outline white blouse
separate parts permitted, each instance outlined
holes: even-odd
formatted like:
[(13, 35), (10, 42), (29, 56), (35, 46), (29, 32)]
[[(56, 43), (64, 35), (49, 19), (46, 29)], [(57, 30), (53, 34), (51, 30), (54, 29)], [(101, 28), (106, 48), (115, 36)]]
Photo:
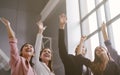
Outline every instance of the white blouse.
[(42, 38), (43, 38), (42, 34), (38, 33), (36, 38), (35, 49), (35, 56), (33, 58), (34, 68), (37, 74), (38, 75), (56, 75), (54, 73), (50, 71), (49, 67), (43, 62), (39, 61), (40, 52), (41, 50)]

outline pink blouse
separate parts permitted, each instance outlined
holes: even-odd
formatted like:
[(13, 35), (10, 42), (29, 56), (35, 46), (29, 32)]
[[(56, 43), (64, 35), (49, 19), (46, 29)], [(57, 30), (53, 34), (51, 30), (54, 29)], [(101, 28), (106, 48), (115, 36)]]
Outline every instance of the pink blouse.
[(30, 64), (25, 58), (20, 56), (18, 52), (17, 41), (17, 39), (10, 39), (9, 41), (11, 49), (10, 52), (11, 53), (10, 56), (10, 63), (11, 71), (11, 75), (37, 75), (33, 68), (32, 68)]

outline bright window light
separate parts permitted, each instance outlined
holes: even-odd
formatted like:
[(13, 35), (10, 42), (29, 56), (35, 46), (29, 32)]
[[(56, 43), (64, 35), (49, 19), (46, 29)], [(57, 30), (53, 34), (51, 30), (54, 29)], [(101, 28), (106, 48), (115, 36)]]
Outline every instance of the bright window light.
[(114, 40), (115, 44), (115, 48), (118, 52), (120, 55), (120, 19), (118, 20), (113, 23), (112, 22), (113, 32)]
[[(120, 0), (109, 0), (110, 9), (111, 17), (112, 18), (119, 14), (120, 14)], [(119, 24), (120, 24), (120, 23), (119, 22)]]
[[(118, 19), (118, 20), (112, 23), (113, 33), (114, 38), (115, 48), (118, 52), (120, 55), (120, 46), (119, 48), (120, 44), (120, 19)], [(118, 0), (109, 0), (110, 8), (111, 18), (113, 18), (117, 15), (120, 14), (120, 1)]]
[(87, 0), (88, 9), (88, 13), (93, 9), (95, 8), (95, 0)]

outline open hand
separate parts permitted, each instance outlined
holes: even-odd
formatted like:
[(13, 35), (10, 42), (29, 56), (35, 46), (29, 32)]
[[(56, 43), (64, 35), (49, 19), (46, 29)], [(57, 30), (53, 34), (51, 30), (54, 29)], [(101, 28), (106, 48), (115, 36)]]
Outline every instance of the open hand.
[(61, 15), (59, 15), (60, 27), (64, 28), (65, 25), (67, 20), (66, 16), (63, 12)]
[(10, 25), (10, 23), (7, 19), (3, 18), (0, 18), (0, 21), (6, 26)]
[(39, 32), (42, 33), (43, 33), (43, 32), (46, 28), (46, 26), (43, 27), (43, 24), (41, 20), (37, 22), (37, 24), (39, 28)]
[(81, 36), (81, 38), (80, 38), (83, 43), (86, 39), (87, 37), (87, 36)]

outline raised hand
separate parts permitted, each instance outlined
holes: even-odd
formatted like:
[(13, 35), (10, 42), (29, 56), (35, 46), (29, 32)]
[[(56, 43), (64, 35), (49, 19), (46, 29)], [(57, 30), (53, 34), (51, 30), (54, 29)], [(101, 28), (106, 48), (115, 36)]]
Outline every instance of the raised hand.
[(0, 20), (6, 27), (8, 33), (8, 37), (11, 38), (15, 38), (15, 34), (13, 30), (10, 25), (10, 23), (7, 19), (3, 18), (0, 18)]
[(10, 25), (10, 23), (7, 19), (3, 18), (0, 18), (0, 21), (6, 26)]
[(102, 31), (106, 31), (106, 24), (103, 22), (101, 29)]
[(80, 38), (80, 42), (84, 42), (86, 40), (87, 36), (83, 36)]
[(63, 13), (60, 15), (59, 16), (60, 28), (63, 29), (64, 29), (67, 19), (66, 15)]
[(43, 27), (43, 24), (41, 20), (37, 22), (37, 24), (39, 28), (39, 33), (41, 33), (41, 35), (46, 28), (46, 26)]
[(80, 41), (80, 42), (77, 47), (75, 51), (76, 55), (80, 55), (78, 54), (84, 55), (85, 51), (84, 53), (85, 50), (84, 45), (84, 41), (86, 40), (87, 36), (81, 36)]
[(104, 40), (105, 41), (109, 39), (108, 36), (106, 28), (107, 28), (105, 23), (103, 21), (102, 27), (101, 28)]

